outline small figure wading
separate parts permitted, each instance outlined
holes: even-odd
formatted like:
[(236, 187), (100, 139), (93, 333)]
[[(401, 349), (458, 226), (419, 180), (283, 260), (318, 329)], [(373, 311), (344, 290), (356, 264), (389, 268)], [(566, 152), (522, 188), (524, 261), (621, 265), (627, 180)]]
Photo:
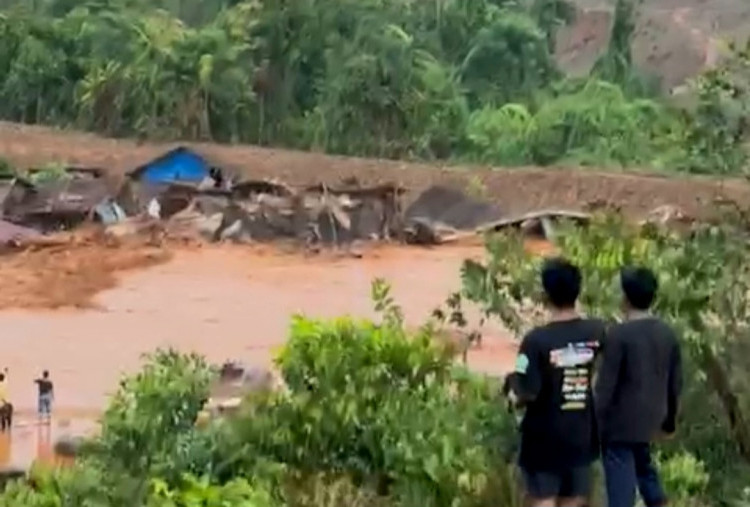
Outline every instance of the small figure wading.
[(46, 369), (42, 374), (42, 377), (34, 380), (38, 387), (38, 413), (39, 419), (47, 423), (49, 423), (51, 416), (52, 405), (54, 398), (54, 391), (53, 384), (49, 377), (49, 373)]

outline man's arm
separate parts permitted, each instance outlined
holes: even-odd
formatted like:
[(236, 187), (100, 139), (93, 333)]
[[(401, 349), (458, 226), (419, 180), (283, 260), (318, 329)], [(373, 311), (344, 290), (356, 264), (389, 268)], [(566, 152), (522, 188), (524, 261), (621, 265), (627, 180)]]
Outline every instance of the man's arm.
[(681, 351), (678, 342), (673, 345), (670, 361), (667, 391), (667, 415), (662, 427), (663, 431), (668, 434), (673, 434), (676, 430), (676, 421), (679, 404), (679, 398), (681, 394), (683, 379)]
[(601, 355), (601, 362), (598, 369), (594, 392), (595, 408), (597, 415), (600, 422), (609, 409), (616, 390), (623, 358), (623, 350), (621, 341), (615, 332), (610, 331), (603, 344), (603, 349)]
[(609, 327), (612, 325), (608, 323), (602, 320), (601, 324), (601, 328), (598, 332), (596, 338), (599, 343), (599, 349), (598, 349), (593, 363), (592, 374), (592, 385), (596, 385), (600, 369), (601, 370), (603, 359), (603, 354), (602, 352), (605, 346), (605, 342), (608, 332)]
[(515, 397), (520, 405), (528, 404), (534, 401), (540, 392), (542, 383), (541, 372), (542, 367), (541, 362), (541, 358), (536, 345), (531, 337), (528, 334), (522, 341), (516, 361), (514, 372), (507, 379), (507, 388)]

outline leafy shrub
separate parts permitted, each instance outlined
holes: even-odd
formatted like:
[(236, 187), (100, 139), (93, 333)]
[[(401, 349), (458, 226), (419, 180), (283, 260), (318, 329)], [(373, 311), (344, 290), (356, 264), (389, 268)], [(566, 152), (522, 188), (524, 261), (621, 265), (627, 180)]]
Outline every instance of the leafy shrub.
[(518, 165), (530, 163), (530, 148), (528, 140), (529, 132), (532, 128), (533, 117), (526, 107), (520, 104), (507, 104), (499, 108), (486, 107), (473, 113), (468, 122), (466, 136), (482, 161), (511, 165)]
[(197, 478), (189, 475), (184, 477), (182, 483), (176, 488), (172, 488), (165, 481), (159, 480), (152, 481), (152, 489), (145, 507), (220, 507), (227, 506), (250, 507), (273, 507), (277, 505), (269, 492), (251, 485), (246, 479), (238, 478), (222, 485), (213, 484), (208, 478)]
[(688, 501), (700, 498), (705, 492), (708, 485), (710, 476), (706, 469), (704, 464), (689, 453), (681, 453), (666, 457), (659, 456), (657, 460), (661, 480), (670, 499), (683, 505)]
[(23, 505), (25, 507), (71, 507), (76, 506), (107, 507), (118, 504), (113, 501), (113, 495), (101, 484), (102, 474), (97, 468), (76, 466), (70, 469), (53, 470), (36, 467), (31, 470), (28, 481), (18, 481), (8, 484), (0, 499), (0, 506), (7, 507), (15, 507)]
[(141, 372), (122, 381), (119, 391), (113, 396), (101, 422), (101, 434), (89, 445), (89, 453), (115, 468), (145, 475), (152, 473), (159, 475), (166, 473), (181, 474), (182, 470), (175, 470), (173, 456), (179, 458), (181, 445), (188, 441), (195, 430), (194, 425), (198, 413), (209, 396), (209, 384), (212, 374), (211, 370), (202, 358), (195, 355), (183, 355), (172, 350), (160, 351), (146, 357), (148, 361)]
[(497, 109), (486, 108), (473, 113), (467, 127), (467, 137), (481, 160), (503, 164), (530, 164), (547, 165), (566, 161), (584, 165), (606, 164), (623, 166), (654, 165), (669, 165), (684, 155), (681, 145), (683, 137), (679, 119), (653, 101), (627, 98), (618, 86), (602, 81), (590, 81), (579, 87), (561, 87), (561, 92), (545, 95), (539, 106), (533, 113), (523, 104), (506, 104)]
[(383, 323), (345, 319), (323, 322), (298, 317), (293, 320), (291, 338), (277, 361), (289, 392), (264, 394), (250, 399), (243, 415), (235, 421), (236, 440), (229, 443), (230, 447), (242, 446), (233, 465), (236, 470), (253, 470), (260, 455), (272, 462), (280, 462), (305, 474), (324, 472), (351, 476), (356, 484), (368, 484), (382, 495), (391, 496), (407, 506), (418, 500), (421, 505), (469, 505), (490, 489), (490, 477), (503, 472), (510, 448), (507, 437), (512, 429), (512, 421), (503, 409), (499, 386), (454, 367), (449, 350), (430, 339), (429, 328), (412, 336), (403, 329), (399, 311), (390, 304), (387, 288), (377, 285), (384, 317)]
[(291, 507), (386, 507), (392, 505), (389, 499), (379, 495), (370, 487), (357, 486), (350, 478), (322, 473), (299, 477), (294, 477), (287, 482), (285, 489), (285, 504)]
[(70, 179), (71, 177), (67, 172), (64, 165), (59, 163), (52, 163), (40, 168), (40, 170), (31, 174), (30, 180), (36, 184), (42, 184), (52, 182), (62, 181)]

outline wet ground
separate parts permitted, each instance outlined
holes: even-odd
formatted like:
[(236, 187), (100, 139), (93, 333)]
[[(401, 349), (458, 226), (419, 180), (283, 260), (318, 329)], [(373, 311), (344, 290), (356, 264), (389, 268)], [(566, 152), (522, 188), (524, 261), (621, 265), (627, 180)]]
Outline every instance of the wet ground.
[[(18, 412), (9, 451), (0, 438), (0, 462), (26, 463), (59, 434), (89, 432), (121, 375), (138, 369), (142, 355), (159, 347), (174, 347), (183, 351), (195, 351), (218, 363), (230, 358), (253, 364), (268, 364), (286, 336), (291, 314), (300, 313), (324, 317), (344, 315), (373, 316), (369, 285), (374, 278), (383, 277), (392, 283), (395, 300), (404, 307), (408, 323), (418, 325), (459, 285), (459, 268), (463, 259), (482, 255), (481, 246), (445, 246), (433, 249), (382, 247), (366, 252), (363, 259), (329, 255), (311, 257), (246, 247), (210, 247), (176, 251), (169, 262), (122, 275), (116, 287), (96, 295), (93, 309), (46, 310), (7, 310), (0, 313), (3, 338), (0, 342), (0, 362), (9, 369), (9, 391)], [(489, 329), (482, 349), (471, 353), (470, 364), (479, 370), (495, 373), (505, 371), (513, 356), (513, 342), (500, 330)], [(56, 418), (47, 436), (34, 425), (35, 394), (33, 380), (44, 368), (50, 370), (56, 393)]]

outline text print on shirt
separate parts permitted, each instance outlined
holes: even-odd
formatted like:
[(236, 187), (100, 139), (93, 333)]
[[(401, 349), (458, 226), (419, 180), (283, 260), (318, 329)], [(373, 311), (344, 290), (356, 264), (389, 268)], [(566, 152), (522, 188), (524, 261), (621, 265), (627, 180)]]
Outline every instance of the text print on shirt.
[(599, 347), (599, 343), (595, 341), (588, 342), (570, 343), (566, 347), (550, 351), (549, 359), (552, 366), (563, 370), (563, 381), (561, 385), (563, 403), (560, 409), (568, 411), (586, 409), (587, 398), (590, 382), (590, 373), (595, 355), (595, 350)]

